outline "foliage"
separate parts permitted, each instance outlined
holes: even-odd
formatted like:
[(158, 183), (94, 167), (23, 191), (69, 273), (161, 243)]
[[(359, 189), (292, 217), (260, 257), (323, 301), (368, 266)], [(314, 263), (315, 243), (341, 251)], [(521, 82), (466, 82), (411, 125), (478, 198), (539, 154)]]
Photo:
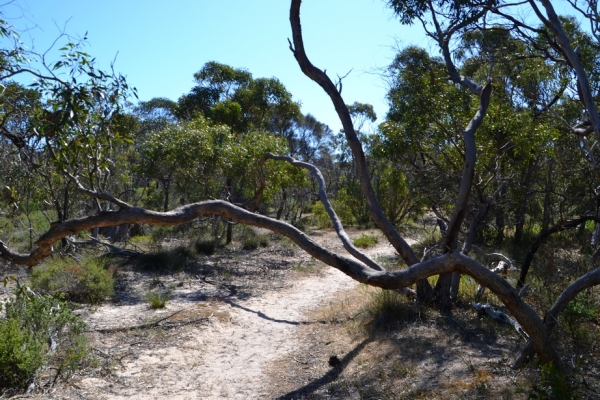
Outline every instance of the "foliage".
[[(312, 214), (312, 224), (319, 228), (331, 228), (333, 224), (330, 217), (321, 201), (317, 201), (311, 208)], [(355, 220), (350, 207), (341, 200), (339, 200), (340, 195), (337, 199), (330, 200), (335, 212), (344, 225), (352, 225)]]
[(257, 235), (253, 233), (249, 233), (251, 234), (247, 234), (243, 237), (242, 244), (242, 248), (245, 250), (255, 250), (259, 247), (268, 247), (270, 243), (269, 235)]
[(364, 319), (365, 327), (372, 333), (384, 332), (394, 330), (405, 323), (419, 318), (419, 312), (409, 302), (404, 295), (396, 291), (392, 290), (374, 289), (376, 290), (367, 289), (371, 300), (364, 305), (364, 314), (360, 317)]
[(170, 298), (170, 292), (151, 291), (145, 296), (145, 300), (149, 303), (151, 308), (158, 309), (166, 307), (166, 303)]
[[(251, 132), (244, 135), (236, 134), (226, 125), (216, 125), (212, 122), (201, 117), (197, 117), (187, 122), (170, 126), (147, 135), (141, 144), (140, 151), (140, 162), (137, 168), (138, 173), (160, 182), (163, 188), (163, 212), (169, 209), (169, 192), (175, 189), (181, 198), (193, 202), (212, 197), (220, 197), (224, 190), (235, 191), (236, 187), (245, 198), (252, 197), (261, 184), (259, 162), (266, 152), (286, 153), (284, 142), (271, 134)], [(268, 185), (262, 196), (268, 200), (279, 187), (300, 175), (287, 164), (269, 162), (262, 167), (263, 176)]]
[(55, 296), (63, 296), (72, 301), (96, 304), (113, 295), (115, 282), (112, 272), (108, 270), (107, 259), (99, 257), (86, 257), (80, 260), (69, 258), (62, 258), (54, 257), (44, 264), (34, 269), (31, 275), (31, 283), (33, 288)]
[(353, 239), (353, 244), (357, 247), (366, 248), (374, 246), (378, 243), (378, 238), (375, 236), (368, 235), (364, 234), (361, 234), (361, 236), (357, 238)]
[(0, 384), (2, 388), (22, 388), (28, 385), (45, 365), (52, 365), (56, 372), (57, 376), (67, 377), (75, 371), (89, 354), (87, 343), (83, 334), (84, 324), (72, 311), (67, 303), (49, 295), (41, 296), (33, 292), (28, 288), (17, 283), (15, 294), (5, 305), (6, 319), (0, 320)]
[(528, 397), (530, 399), (569, 399), (574, 398), (574, 393), (567, 380), (567, 376), (559, 371), (552, 363), (541, 366), (541, 381), (539, 385), (534, 385), (531, 390)]
[(141, 254), (135, 258), (135, 262), (138, 267), (144, 270), (164, 273), (172, 271), (181, 271), (193, 258), (192, 252), (187, 247), (179, 246), (171, 249), (161, 250), (154, 252)]
[(194, 247), (197, 253), (203, 255), (210, 255), (214, 254), (216, 248), (218, 243), (217, 240), (205, 239), (198, 239), (198, 240), (194, 242)]

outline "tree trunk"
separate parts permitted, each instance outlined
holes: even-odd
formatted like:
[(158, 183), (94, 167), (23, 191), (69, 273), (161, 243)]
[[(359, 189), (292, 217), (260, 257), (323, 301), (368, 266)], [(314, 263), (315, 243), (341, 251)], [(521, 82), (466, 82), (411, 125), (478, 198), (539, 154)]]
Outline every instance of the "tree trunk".
[(284, 210), (287, 199), (287, 193), (285, 189), (285, 188), (282, 187), (282, 200), (276, 214), (276, 219), (279, 220), (281, 219), (281, 216)]
[(170, 192), (170, 186), (171, 182), (172, 174), (170, 174), (165, 177), (162, 178), (162, 183), (164, 191), (164, 197), (163, 212), (167, 212), (169, 208), (169, 204), (170, 198), (169, 200)]
[(548, 163), (547, 180), (546, 178), (545, 193), (543, 207), (543, 212), (542, 227), (541, 232), (545, 232), (548, 228), (550, 224), (551, 214), (551, 197), (553, 188), (552, 185), (552, 180), (553, 160), (549, 160)]
[[(497, 205), (495, 214), (496, 220), (497, 235), (496, 236), (496, 244), (501, 245), (504, 239), (504, 232), (506, 224), (505, 223), (505, 212), (504, 205), (500, 202), (501, 203)], [(500, 194), (500, 199), (506, 199), (506, 186), (504, 186)]]
[(531, 185), (531, 181), (532, 173), (534, 169), (535, 163), (532, 158), (529, 163), (525, 177), (520, 186), (524, 192), (521, 199), (521, 203), (517, 213), (515, 227), (515, 237), (514, 239), (515, 245), (519, 245), (522, 240), (523, 234), (523, 229), (524, 225), (527, 206), (527, 202), (529, 189)]

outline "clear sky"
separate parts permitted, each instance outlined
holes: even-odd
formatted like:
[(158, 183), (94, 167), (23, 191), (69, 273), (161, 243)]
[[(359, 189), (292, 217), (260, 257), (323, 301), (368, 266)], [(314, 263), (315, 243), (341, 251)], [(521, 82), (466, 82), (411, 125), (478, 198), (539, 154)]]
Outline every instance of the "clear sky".
[[(331, 103), (321, 88), (303, 75), (288, 48), (287, 39), (292, 36), (288, 18), (289, 1), (285, 0), (72, 0), (16, 0), (3, 8), (6, 18), (20, 29), (31, 28), (21, 36), (26, 44), (33, 41), (36, 51), (45, 51), (63, 28), (69, 34), (83, 36), (87, 30), (90, 47), (86, 50), (106, 69), (116, 56), (115, 69), (127, 77), (130, 84), (137, 88), (140, 100), (148, 100), (154, 97), (165, 97), (176, 100), (194, 86), (193, 74), (210, 60), (249, 70), (256, 77), (275, 77), (280, 79), (296, 100), (301, 102), (303, 112), (312, 114), (336, 131), (341, 127)], [(385, 83), (378, 73), (393, 60), (397, 48), (412, 44), (425, 47), (429, 45), (419, 26), (402, 27), (382, 0), (304, 0), (301, 12), (306, 51), (313, 64), (326, 71), (332, 79), (352, 71), (343, 82), (343, 95), (347, 105), (357, 101), (374, 105), (380, 121), (387, 111)]]

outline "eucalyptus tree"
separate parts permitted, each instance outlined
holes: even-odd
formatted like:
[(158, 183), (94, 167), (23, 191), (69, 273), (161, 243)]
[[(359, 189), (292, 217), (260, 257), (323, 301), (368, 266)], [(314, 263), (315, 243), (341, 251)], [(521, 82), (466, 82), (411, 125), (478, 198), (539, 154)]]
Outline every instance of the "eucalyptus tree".
[[(561, 122), (582, 151), (589, 171), (597, 172), (597, 140), (600, 139), (600, 121), (594, 96), (594, 67), (589, 65), (574, 44), (575, 36), (568, 36), (569, 22), (557, 16), (550, 0), (541, 0), (543, 10), (533, 0), (528, 3), (538, 21), (533, 24), (518, 18), (524, 4), (513, 5), (495, 0), (394, 0), (389, 3), (404, 24), (421, 21), (440, 53), (440, 59), (431, 61), (440, 72), (438, 83), (443, 90), (429, 95), (433, 98), (446, 92), (460, 99), (463, 107), (451, 123), (434, 130), (436, 119), (428, 122), (428, 134), (446, 134), (448, 142), (455, 140), (457, 155), (452, 160), (456, 165), (454, 196), (444, 202), (449, 218), (442, 243), (443, 255), (422, 262), (385, 214), (373, 185), (363, 143), (361, 143), (352, 114), (340, 93), (340, 87), (326, 73), (311, 63), (301, 35), (300, 0), (291, 0), (290, 19), (293, 34), (289, 46), (303, 73), (322, 87), (331, 99), (343, 127), (343, 133), (353, 157), (354, 169), (373, 224), (378, 226), (409, 267), (400, 271), (388, 272), (375, 261), (347, 246), (356, 259), (324, 249), (308, 236), (289, 224), (218, 199), (188, 204), (164, 213), (136, 207), (113, 194), (102, 191), (102, 186), (90, 187), (96, 180), (83, 181), (68, 170), (74, 167), (59, 156), (54, 157), (58, 169), (72, 181), (82, 194), (105, 206), (92, 216), (71, 219), (53, 225), (39, 237), (32, 251), (22, 255), (0, 241), (0, 256), (17, 264), (34, 265), (52, 253), (52, 243), (80, 231), (97, 227), (117, 226), (126, 223), (174, 225), (188, 222), (203, 215), (219, 215), (238, 222), (266, 228), (286, 236), (312, 256), (340, 270), (360, 282), (386, 289), (403, 289), (416, 284), (418, 299), (427, 300), (437, 296), (442, 311), (450, 312), (451, 304), (451, 281), (453, 272), (469, 275), (496, 295), (529, 339), (525, 355), (529, 350), (537, 353), (542, 363), (552, 362), (561, 369), (564, 366), (549, 332), (562, 309), (581, 291), (600, 283), (600, 270), (592, 270), (568, 286), (543, 320), (508, 282), (467, 255), (460, 245), (469, 238), (475, 227), (468, 223), (473, 195), (478, 184), (477, 162), (500, 156), (508, 160), (510, 155), (497, 146), (506, 140), (502, 135), (511, 133), (511, 126), (490, 127), (486, 137), (497, 135), (501, 140), (479, 144), (480, 134), (489, 122), (495, 122), (490, 111), (501, 116), (503, 109), (499, 105), (512, 86), (518, 94), (521, 85), (499, 85), (499, 95), (493, 89), (496, 64), (502, 49), (492, 46), (492, 52), (482, 53), (482, 63), (469, 71), (469, 64), (461, 65), (456, 45), (467, 33), (487, 30), (492, 20), (494, 29), (498, 25), (512, 29), (515, 38), (536, 51), (530, 58), (561, 67), (567, 88), (536, 85), (526, 86), (533, 93), (543, 88), (544, 96), (532, 97), (523, 90), (523, 108), (534, 106), (541, 115), (547, 113)], [(201, 99), (207, 92), (212, 101), (206, 109), (203, 102), (197, 109), (209, 118), (237, 118), (233, 131), (247, 127), (285, 126), (274, 123), (272, 118), (254, 118), (249, 110), (246, 116), (242, 104), (252, 93), (245, 91), (249, 76), (234, 71), (234, 80), (217, 74), (200, 85), (197, 91)], [(44, 124), (51, 151), (69, 151), (68, 146), (77, 146), (76, 119), (69, 110), (80, 115), (80, 110), (56, 99), (57, 123), (61, 133), (50, 137), (52, 124)], [(323, 177), (311, 164), (268, 153), (258, 164), (259, 168), (272, 162), (286, 162), (293, 166), (308, 168), (318, 179), (319, 195), (344, 245), (349, 245), (339, 219), (328, 200)], [(595, 2), (583, 3), (594, 7), (595, 13), (587, 13), (585, 8), (576, 8), (594, 25), (596, 22)], [(479, 174), (494, 178), (489, 182), (500, 183), (495, 171), (481, 168)], [(573, 226), (578, 221), (558, 221), (556, 230)], [(568, 117), (554, 113), (555, 107), (569, 109)], [(228, 96), (239, 88), (244, 95), (235, 100)], [(426, 279), (439, 274), (435, 290)], [(515, 127), (520, 130), (521, 118), (528, 119), (527, 113), (518, 116)], [(483, 148), (495, 150), (495, 155), (481, 156)], [(596, 215), (585, 215), (582, 219), (600, 222)], [(405, 150), (397, 148), (399, 158)], [(433, 104), (443, 109), (445, 103)], [(88, 91), (89, 93), (104, 93), (104, 91)], [(425, 55), (415, 54), (427, 61)], [(498, 124), (507, 117), (498, 118)]]

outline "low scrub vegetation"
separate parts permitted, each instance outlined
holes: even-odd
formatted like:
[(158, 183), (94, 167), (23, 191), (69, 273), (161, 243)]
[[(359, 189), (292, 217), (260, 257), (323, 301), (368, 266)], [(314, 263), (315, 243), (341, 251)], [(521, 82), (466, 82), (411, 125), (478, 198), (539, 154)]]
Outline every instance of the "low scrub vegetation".
[(268, 235), (262, 235), (256, 234), (253, 230), (249, 230), (244, 236), (242, 240), (242, 248), (245, 250), (255, 250), (259, 247), (268, 247), (270, 243), (270, 239)]
[(177, 271), (181, 271), (186, 265), (194, 259), (194, 256), (191, 250), (184, 246), (180, 246), (170, 249), (165, 249), (138, 255), (135, 260), (136, 265), (141, 269), (152, 272), (159, 273), (165, 273)]
[(202, 255), (210, 255), (214, 254), (218, 244), (218, 241), (213, 239), (199, 239), (194, 242), (194, 247), (196, 251), (197, 254)]
[(378, 238), (375, 236), (368, 235), (364, 234), (361, 234), (361, 236), (353, 240), (353, 244), (357, 247), (364, 248), (366, 248), (374, 246), (378, 243)]
[(114, 294), (114, 281), (113, 274), (108, 268), (106, 259), (101, 257), (86, 257), (79, 260), (70, 257), (64, 258), (55, 257), (39, 267), (34, 269), (31, 276), (31, 285), (36, 290), (56, 296), (61, 296), (72, 301), (95, 304)]
[(23, 388), (44, 377), (49, 383), (58, 378), (68, 378), (88, 358), (89, 352), (86, 339), (83, 335), (84, 324), (71, 310), (69, 304), (51, 295), (39, 295), (27, 287), (17, 284), (14, 296), (5, 303), (5, 318), (0, 320), (0, 390), (10, 388)]

